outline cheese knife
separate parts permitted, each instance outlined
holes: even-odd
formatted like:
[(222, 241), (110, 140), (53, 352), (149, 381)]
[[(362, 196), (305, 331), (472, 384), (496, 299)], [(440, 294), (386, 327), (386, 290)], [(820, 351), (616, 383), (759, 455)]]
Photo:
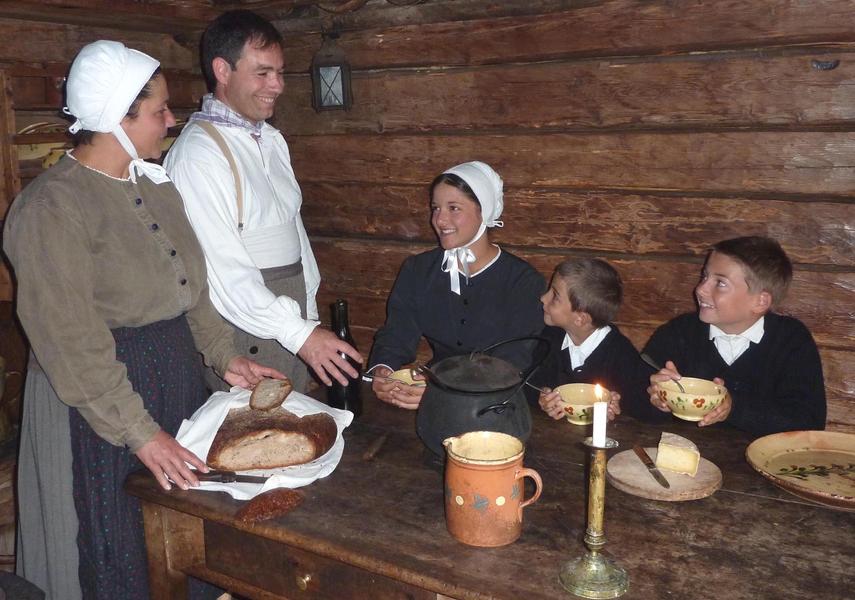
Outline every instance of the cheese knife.
[(644, 448), (636, 444), (633, 448), (635, 453), (640, 459), (653, 477), (659, 484), (665, 488), (670, 488), (670, 484), (659, 470)]
[(207, 473), (194, 471), (194, 473), (200, 481), (206, 481), (226, 483), (235, 483), (233, 482), (263, 484), (267, 482), (268, 477), (251, 475), (244, 475), (229, 471), (222, 471), (212, 470)]

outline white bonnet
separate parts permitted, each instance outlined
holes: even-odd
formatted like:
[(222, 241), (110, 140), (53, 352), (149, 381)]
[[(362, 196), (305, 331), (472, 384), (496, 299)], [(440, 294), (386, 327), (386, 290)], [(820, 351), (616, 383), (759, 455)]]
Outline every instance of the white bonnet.
[(471, 161), (453, 167), (443, 172), (447, 174), (455, 174), (465, 181), (473, 191), (480, 203), (483, 222), (486, 227), (502, 227), (502, 222), (498, 220), (503, 210), (503, 180), (490, 166), (483, 162), (477, 161)]
[(72, 134), (82, 129), (106, 133), (113, 132), (119, 125), (133, 102), (159, 65), (159, 61), (139, 51), (127, 48), (121, 42), (102, 40), (86, 45), (78, 54), (72, 64), (66, 84), (67, 102), (64, 112), (77, 118), (68, 129)]

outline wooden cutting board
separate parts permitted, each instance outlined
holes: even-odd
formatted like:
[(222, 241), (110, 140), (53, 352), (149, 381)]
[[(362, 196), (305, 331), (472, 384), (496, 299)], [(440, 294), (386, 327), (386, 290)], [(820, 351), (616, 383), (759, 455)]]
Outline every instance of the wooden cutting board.
[[(665, 488), (659, 484), (631, 449), (617, 454), (607, 462), (607, 480), (616, 488), (627, 493), (654, 500), (681, 501), (699, 499), (709, 496), (721, 487), (722, 477), (720, 469), (710, 461), (702, 457), (695, 477), (666, 470), (660, 470), (671, 487)], [(657, 448), (644, 448), (655, 462), (657, 454)]]

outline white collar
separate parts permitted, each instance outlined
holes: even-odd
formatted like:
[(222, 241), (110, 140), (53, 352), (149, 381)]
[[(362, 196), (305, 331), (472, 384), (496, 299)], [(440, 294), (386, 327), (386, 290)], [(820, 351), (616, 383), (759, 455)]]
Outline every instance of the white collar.
[(571, 364), (574, 369), (579, 368), (602, 342), (611, 330), (611, 326), (605, 326), (595, 330), (577, 347), (573, 342), (568, 332), (565, 335), (561, 350), (567, 349), (571, 358)]
[(740, 337), (756, 344), (761, 341), (765, 331), (764, 326), (765, 316), (761, 316), (758, 320), (747, 329), (741, 333), (737, 334), (728, 334), (724, 332), (716, 326), (711, 324), (709, 330), (709, 339), (712, 340), (719, 337), (731, 338), (736, 338)]

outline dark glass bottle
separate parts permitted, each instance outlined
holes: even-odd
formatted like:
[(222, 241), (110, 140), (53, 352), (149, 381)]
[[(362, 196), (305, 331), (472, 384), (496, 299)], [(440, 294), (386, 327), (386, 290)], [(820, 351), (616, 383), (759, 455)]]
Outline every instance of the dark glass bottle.
[[(361, 414), (362, 404), (360, 392), (361, 384), (361, 366), (342, 352), (341, 357), (345, 358), (358, 373), (357, 378), (349, 378), (346, 386), (339, 383), (336, 379), (332, 377), (332, 385), (328, 388), (327, 395), (328, 404), (332, 407), (349, 410), (357, 417)], [(335, 335), (355, 348), (356, 347), (349, 328), (348, 315), (348, 306), (346, 300), (338, 299), (331, 305), (332, 313), (332, 330)]]

